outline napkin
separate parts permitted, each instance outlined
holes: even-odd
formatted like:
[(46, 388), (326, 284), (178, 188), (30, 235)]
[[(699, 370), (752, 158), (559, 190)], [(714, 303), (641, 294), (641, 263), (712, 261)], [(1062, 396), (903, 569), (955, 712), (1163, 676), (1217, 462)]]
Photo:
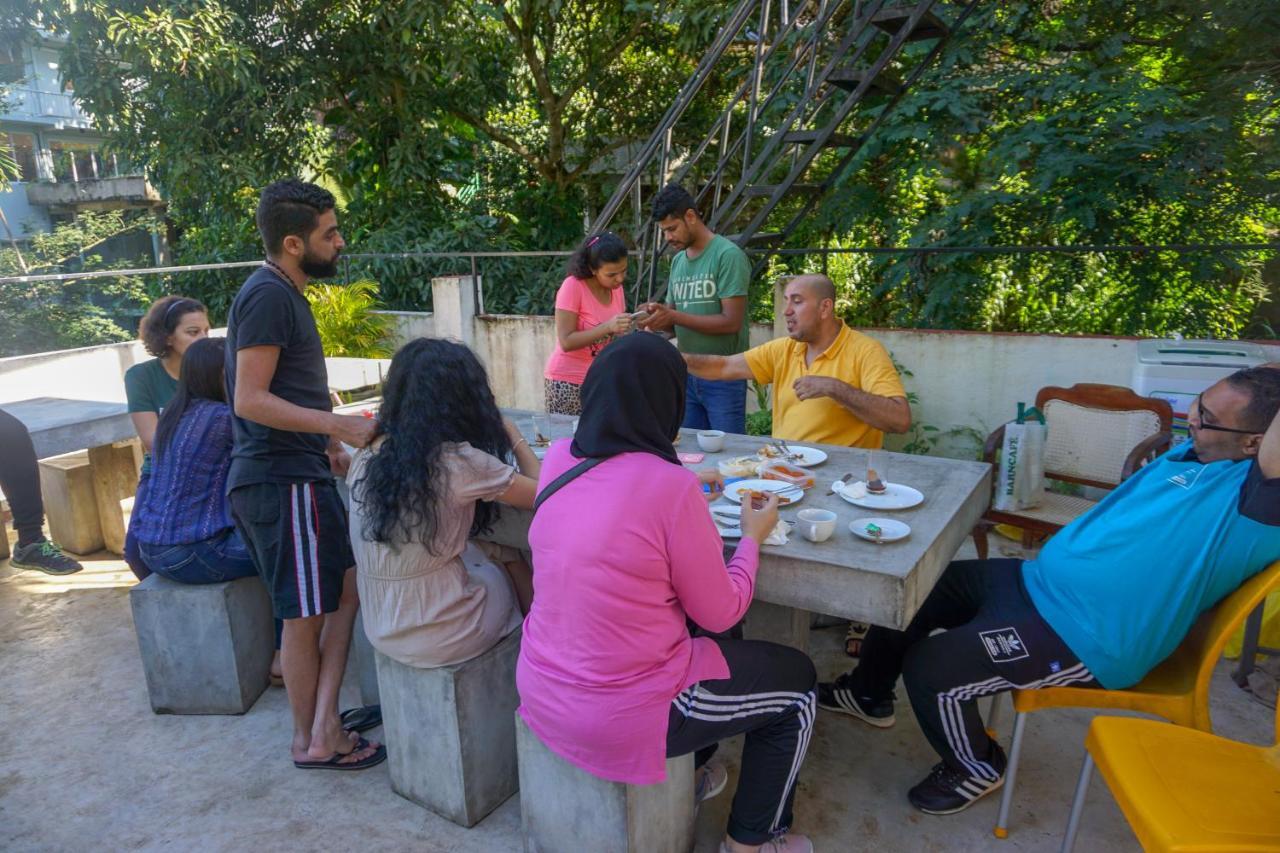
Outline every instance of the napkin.
[(784, 545), (788, 543), (788, 534), (791, 528), (789, 523), (780, 520), (762, 544), (773, 545)]
[(833, 483), (832, 489), (835, 491), (856, 499), (865, 497), (867, 493), (866, 483), (863, 481), (857, 481), (845, 484), (838, 480)]

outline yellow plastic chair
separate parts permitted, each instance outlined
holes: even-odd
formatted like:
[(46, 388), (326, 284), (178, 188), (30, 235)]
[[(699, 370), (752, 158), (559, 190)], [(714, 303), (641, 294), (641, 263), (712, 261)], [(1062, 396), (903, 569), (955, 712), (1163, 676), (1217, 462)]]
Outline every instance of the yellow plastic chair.
[(1013, 692), (1013, 705), (1016, 713), (1013, 737), (997, 823), (993, 831), (997, 838), (1007, 838), (1009, 814), (1013, 797), (1027, 714), (1047, 708), (1074, 707), (1136, 711), (1161, 717), (1174, 724), (1205, 732), (1212, 732), (1209, 704), (1210, 681), (1216, 664), (1233, 631), (1272, 590), (1280, 587), (1280, 560), (1255, 575), (1201, 616), (1176, 650), (1136, 685), (1120, 690), (1080, 687), (1057, 687)]
[(1174, 853), (1248, 851), (1280, 851), (1280, 702), (1276, 720), (1276, 746), (1262, 747), (1240, 743), (1210, 734), (1157, 721), (1117, 717), (1098, 717), (1092, 721), (1085, 743), (1087, 750), (1061, 851), (1072, 851), (1089, 783), (1095, 763), (1144, 850)]

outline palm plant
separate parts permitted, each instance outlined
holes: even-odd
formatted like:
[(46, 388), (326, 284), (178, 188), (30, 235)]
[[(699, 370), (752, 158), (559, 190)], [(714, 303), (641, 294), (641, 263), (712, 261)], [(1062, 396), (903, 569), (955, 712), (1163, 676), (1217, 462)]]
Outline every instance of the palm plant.
[(390, 321), (386, 316), (374, 313), (379, 306), (377, 283), (371, 280), (361, 280), (348, 285), (322, 284), (309, 286), (307, 293), (326, 355), (365, 358), (385, 358), (392, 354)]

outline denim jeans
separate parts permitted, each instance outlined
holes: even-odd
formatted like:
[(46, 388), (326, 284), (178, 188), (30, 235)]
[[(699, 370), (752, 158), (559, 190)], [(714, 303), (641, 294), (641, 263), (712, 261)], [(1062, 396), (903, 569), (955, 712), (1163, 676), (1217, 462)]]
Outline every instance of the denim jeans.
[(186, 545), (153, 545), (138, 543), (141, 555), (152, 572), (181, 583), (194, 584), (218, 583), (256, 575), (256, 570), (249, 553), (237, 531), (231, 530), (219, 537)]
[(745, 415), (747, 384), (746, 380), (734, 380), (720, 381), (701, 379), (689, 374), (687, 381), (686, 407), (683, 427), (694, 429), (714, 429), (745, 435), (746, 429)]

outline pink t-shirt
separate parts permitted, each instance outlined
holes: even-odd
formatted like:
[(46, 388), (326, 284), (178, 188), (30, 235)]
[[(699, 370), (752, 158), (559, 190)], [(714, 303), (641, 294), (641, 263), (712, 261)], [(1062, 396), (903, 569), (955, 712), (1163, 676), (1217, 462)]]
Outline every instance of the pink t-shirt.
[[(585, 331), (607, 322), (625, 310), (625, 301), (622, 286), (610, 291), (610, 303), (603, 306), (585, 281), (569, 275), (562, 283), (557, 293), (555, 309), (576, 312), (578, 320), (575, 331)], [(596, 354), (606, 346), (610, 339), (606, 338), (590, 345), (566, 353), (562, 348), (557, 337), (553, 353), (548, 360), (544, 373), (545, 378), (581, 385)]]
[[(666, 734), (671, 702), (680, 691), (694, 682), (727, 678), (729, 669), (719, 648), (710, 638), (690, 638), (685, 616), (712, 632), (726, 631), (744, 615), (753, 595), (759, 546), (745, 537), (726, 567), (723, 548), (695, 473), (643, 452), (617, 456), (586, 472), (549, 498), (536, 514), (528, 535), (534, 563), (534, 602), (525, 624), (517, 675), (522, 718), (551, 750), (575, 765), (602, 778), (632, 784), (655, 784), (665, 779)], [(550, 447), (540, 473), (540, 488), (580, 461), (569, 454), (570, 440), (561, 440)]]

